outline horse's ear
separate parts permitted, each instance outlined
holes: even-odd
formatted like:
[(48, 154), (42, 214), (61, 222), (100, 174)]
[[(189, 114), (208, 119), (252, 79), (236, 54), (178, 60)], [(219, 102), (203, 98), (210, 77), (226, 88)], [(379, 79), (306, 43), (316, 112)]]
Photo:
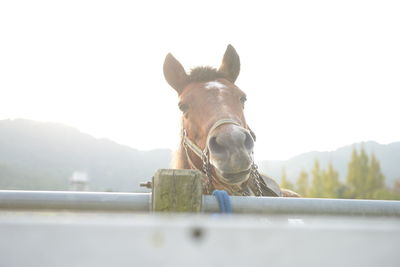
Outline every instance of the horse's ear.
[(229, 44), (226, 50), (223, 58), (222, 63), (218, 71), (226, 75), (227, 78), (233, 83), (235, 82), (239, 74), (240, 70), (240, 59), (236, 51), (233, 47), (233, 46)]
[(170, 85), (172, 87), (180, 94), (184, 88), (188, 83), (188, 76), (180, 62), (178, 61), (169, 53), (166, 57), (164, 63), (163, 68), (164, 76), (166, 80)]

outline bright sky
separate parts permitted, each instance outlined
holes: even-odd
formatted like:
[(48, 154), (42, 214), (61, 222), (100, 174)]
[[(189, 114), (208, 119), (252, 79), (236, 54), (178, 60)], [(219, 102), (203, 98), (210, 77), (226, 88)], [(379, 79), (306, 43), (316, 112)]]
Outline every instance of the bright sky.
[(85, 1), (11, 1), (0, 1), (0, 118), (23, 118), (64, 123), (97, 137), (103, 137), (140, 149), (169, 148), (173, 149), (177, 146), (179, 133), (179, 115), (176, 92), (164, 81), (162, 66), (166, 53), (171, 52), (188, 69), (200, 65), (219, 66), (227, 45), (232, 43), (241, 57), (242, 69), (236, 84), (247, 93), (246, 118), (258, 137), (256, 145), (256, 159), (286, 159), (309, 150), (333, 150), (341, 146), (361, 141), (373, 140), (383, 143), (400, 141), (399, 105), (400, 75), (400, 1), (354, 1), (350, 0), (320, 1), (214, 1)]

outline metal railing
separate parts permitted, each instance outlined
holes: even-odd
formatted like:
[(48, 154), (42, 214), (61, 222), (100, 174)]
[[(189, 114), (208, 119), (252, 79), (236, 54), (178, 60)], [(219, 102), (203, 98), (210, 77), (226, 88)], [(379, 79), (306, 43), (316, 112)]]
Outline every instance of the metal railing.
[[(151, 193), (129, 193), (83, 192), (59, 191), (26, 191), (0, 190), (0, 209), (7, 210), (75, 210), (115, 212), (147, 212), (151, 211)], [(231, 196), (231, 200), (234, 213), (297, 215), (322, 215), (365, 216), (381, 216), (400, 217), (400, 201), (370, 200), (324, 199), (296, 198), (252, 197)], [(219, 209), (217, 200), (212, 196), (207, 195), (202, 197), (202, 212), (218, 212)]]

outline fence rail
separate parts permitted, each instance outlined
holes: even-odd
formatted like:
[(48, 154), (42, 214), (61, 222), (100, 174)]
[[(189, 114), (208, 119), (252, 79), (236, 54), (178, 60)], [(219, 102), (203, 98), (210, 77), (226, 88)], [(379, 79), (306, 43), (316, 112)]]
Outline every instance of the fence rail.
[[(219, 212), (219, 203), (214, 196), (202, 195), (202, 174), (196, 171), (161, 169), (154, 176), (150, 183), (153, 193), (122, 193), (54, 191), (0, 191), (0, 236), (1, 266), (97, 266), (131, 266), (135, 265), (154, 266), (187, 266), (219, 265), (240, 266), (246, 265), (257, 266), (321, 266), (321, 262), (334, 266), (399, 266), (397, 254), (400, 234), (400, 201), (287, 198), (230, 196), (233, 212), (246, 216), (215, 216), (207, 214)], [(162, 212), (174, 213), (173, 216), (158, 216)], [(267, 215), (260, 220), (260, 215)]]
[[(0, 191), (0, 209), (15, 210), (15, 209), (34, 210), (72, 210), (130, 212), (147, 212), (151, 211), (151, 193), (120, 193), (86, 192), (54, 191), (14, 191), (10, 190), (4, 191)], [(400, 217), (400, 201), (368, 200), (322, 199), (300, 198), (250, 197), (233, 196), (231, 199), (234, 213), (249, 214), (266, 214), (307, 215), (380, 216)], [(201, 210), (208, 213), (217, 212), (219, 209), (217, 200), (212, 196), (203, 196), (202, 201)]]

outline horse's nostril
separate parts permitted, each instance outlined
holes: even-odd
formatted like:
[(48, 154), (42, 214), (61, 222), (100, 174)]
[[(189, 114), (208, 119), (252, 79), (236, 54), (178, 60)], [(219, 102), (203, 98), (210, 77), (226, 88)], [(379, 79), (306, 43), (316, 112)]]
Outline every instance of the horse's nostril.
[(251, 133), (246, 133), (246, 138), (244, 144), (246, 149), (250, 151), (253, 150), (254, 145), (254, 141), (250, 134)]
[(225, 150), (225, 148), (217, 142), (217, 138), (216, 136), (209, 138), (209, 146), (210, 150), (214, 153), (223, 153)]

